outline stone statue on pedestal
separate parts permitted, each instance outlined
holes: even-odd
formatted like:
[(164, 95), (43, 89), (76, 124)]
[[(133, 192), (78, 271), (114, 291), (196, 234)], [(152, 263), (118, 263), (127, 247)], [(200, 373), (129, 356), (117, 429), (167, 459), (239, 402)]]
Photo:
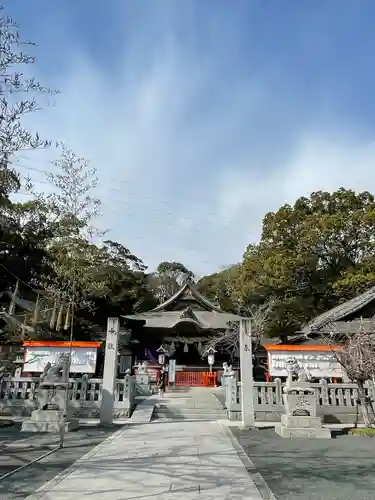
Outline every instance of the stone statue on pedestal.
[(142, 386), (149, 386), (150, 384), (150, 380), (148, 366), (147, 361), (143, 361), (142, 363), (138, 363), (137, 367), (136, 378), (136, 382)]
[[(288, 376), (286, 384), (283, 390), (283, 397), (285, 412), (281, 417), (281, 423), (275, 424), (275, 430), (280, 436), (290, 438), (294, 437), (311, 438), (331, 438), (331, 430), (322, 427), (322, 417), (317, 415), (318, 402), (316, 393), (310, 382), (311, 377), (304, 369), (300, 367), (295, 357), (291, 357), (287, 359), (286, 365)], [(295, 382), (292, 377), (298, 377)]]
[(297, 383), (305, 383), (311, 381), (311, 376), (305, 369), (300, 367), (296, 358), (294, 357), (289, 357), (286, 362), (286, 367), (288, 374), (286, 386), (283, 391), (286, 392), (288, 388), (293, 386), (294, 382), (292, 378), (297, 377)]
[(59, 359), (56, 364), (52, 365), (49, 361), (46, 365), (42, 374), (41, 373), (38, 394), (38, 405), (39, 409), (44, 410), (51, 409), (63, 411), (65, 407), (65, 396), (69, 381), (69, 355), (62, 355)]
[(29, 421), (24, 421), (22, 425), (22, 430), (28, 432), (50, 432), (61, 433), (61, 429), (65, 428), (66, 431), (76, 430), (78, 427), (78, 419), (72, 417), (72, 411), (67, 393), (69, 385), (69, 355), (62, 355), (55, 364), (47, 363), (43, 372), (40, 377), (38, 392), (38, 409), (34, 410)]
[(228, 363), (226, 362), (223, 363), (223, 367), (224, 373), (223, 371), (223, 376), (228, 377), (230, 377), (234, 375), (234, 372), (232, 368), (232, 365), (228, 365)]
[(137, 374), (143, 374), (147, 375), (148, 373), (148, 365), (147, 361), (143, 361), (142, 363), (138, 363), (137, 368)]

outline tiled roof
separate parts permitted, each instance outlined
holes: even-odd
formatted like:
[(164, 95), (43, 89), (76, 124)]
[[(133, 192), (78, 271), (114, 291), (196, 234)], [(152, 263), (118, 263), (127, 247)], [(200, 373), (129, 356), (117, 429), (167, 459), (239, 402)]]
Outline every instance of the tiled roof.
[(164, 302), (156, 307), (151, 311), (163, 311), (176, 301), (187, 297), (195, 299), (198, 303), (202, 304), (205, 308), (211, 311), (222, 312), (222, 310), (215, 304), (198, 292), (194, 285), (190, 283), (187, 283), (178, 291), (172, 296)]
[(301, 333), (308, 333), (321, 330), (324, 327), (330, 323), (341, 321), (351, 314), (358, 312), (371, 302), (375, 300), (375, 287), (373, 287), (362, 294), (357, 296), (350, 300), (341, 304), (326, 312), (316, 317), (302, 328)]
[(144, 326), (148, 328), (172, 328), (182, 322), (194, 324), (200, 328), (205, 329), (228, 329), (230, 322), (235, 322), (243, 319), (242, 317), (234, 314), (222, 312), (221, 313), (191, 309), (188, 314), (186, 309), (183, 311), (154, 311), (156, 310), (135, 315), (130, 315), (122, 316), (126, 319), (145, 322)]
[(360, 331), (368, 333), (375, 333), (375, 319), (355, 319), (355, 320), (344, 322), (346, 321), (338, 321), (329, 323), (320, 329), (320, 332), (325, 334), (336, 333), (345, 333), (354, 334)]

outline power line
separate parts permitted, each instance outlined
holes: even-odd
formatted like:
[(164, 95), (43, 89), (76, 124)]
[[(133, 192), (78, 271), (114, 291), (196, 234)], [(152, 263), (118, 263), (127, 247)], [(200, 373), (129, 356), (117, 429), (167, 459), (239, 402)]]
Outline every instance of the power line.
[[(165, 228), (171, 228), (176, 229), (176, 224), (187, 222), (191, 222), (192, 218), (169, 211), (163, 211), (159, 218), (148, 218), (149, 223), (161, 225)], [(201, 226), (203, 221), (204, 226), (200, 228), (195, 225), (185, 228), (187, 235), (192, 233), (201, 235), (207, 238), (207, 226), (213, 226), (213, 221), (207, 215), (225, 222), (229, 221), (230, 217), (221, 216), (219, 219), (217, 214), (210, 212), (200, 213), (199, 221)], [(155, 200), (151, 197), (137, 194), (133, 192), (125, 192), (120, 189), (109, 187), (105, 191), (120, 193), (128, 197), (134, 195), (138, 201), (147, 201), (152, 203), (152, 205), (158, 204), (166, 206), (171, 206), (172, 202), (165, 200)], [(103, 203), (104, 215), (108, 215), (108, 212), (116, 211), (118, 214), (118, 209), (111, 205), (122, 205), (136, 207), (142, 207), (142, 203), (136, 203), (135, 200), (121, 199), (110, 199), (111, 208), (107, 208)], [(21, 165), (18, 160), (15, 166), (25, 169), (45, 174), (54, 172), (26, 165)], [(205, 250), (199, 250), (199, 246), (195, 244), (194, 246), (183, 244), (184, 251), (199, 253)], [(160, 213), (159, 209), (153, 205), (147, 208), (147, 217), (150, 213), (155, 214)], [(143, 241), (146, 238), (140, 235), (135, 235), (133, 231), (129, 236), (131, 240)], [(113, 177), (112, 180), (119, 184), (130, 184), (130, 181)], [(135, 210), (121, 213), (122, 217), (135, 217)], [(40, 183), (40, 184), (52, 186), (50, 182), (39, 180), (33, 180), (35, 184)], [(17, 194), (24, 196), (34, 196), (34, 194), (20, 190)], [(212, 262), (211, 260), (201, 259), (202, 264), (208, 264)], [(166, 220), (167, 216), (169, 218), (174, 217), (174, 221)], [(31, 158), (24, 157), (27, 161)], [(182, 232), (185, 229), (181, 227)]]
[[(171, 228), (175, 229), (179, 219), (181, 221), (192, 221), (187, 217), (177, 216), (171, 212), (164, 212), (160, 217), (151, 217), (150, 214), (159, 214), (158, 209), (152, 207), (147, 209), (148, 213), (148, 221), (154, 224), (160, 225), (164, 228)], [(193, 226), (186, 229), (187, 232), (201, 235), (207, 238), (207, 226), (213, 226), (213, 223), (207, 219), (200, 219), (205, 223), (202, 228)], [(130, 217), (134, 218), (136, 212), (134, 211), (121, 212), (121, 217)], [(21, 190), (14, 195), (34, 197), (34, 195), (26, 191)], [(130, 205), (130, 203), (126, 201), (113, 200), (113, 203), (128, 205)], [(144, 238), (138, 235), (132, 234), (130, 238), (137, 240), (141, 240)], [(109, 210), (105, 209), (105, 215), (114, 211), (118, 213), (118, 209), (113, 208)], [(184, 245), (184, 249), (196, 249), (197, 246), (193, 247)], [(176, 217), (178, 220), (170, 220), (171, 217)]]
[[(109, 187), (104, 189), (107, 192), (114, 192), (122, 194), (126, 196), (130, 196), (135, 195), (138, 201), (139, 200), (149, 201), (153, 203), (169, 206), (173, 204), (169, 201), (161, 199), (155, 199), (149, 196), (139, 195), (133, 192), (126, 192), (117, 188)], [(22, 168), (46, 174), (53, 173), (48, 171), (37, 168), (27, 166), (16, 163), (15, 165), (20, 168)], [(110, 178), (106, 178), (118, 184), (131, 184), (131, 180), (126, 180), (114, 177)], [(120, 200), (115, 200), (111, 199), (110, 202), (112, 203), (129, 204), (135, 203), (132, 201), (130, 202), (124, 199)], [(205, 215), (211, 216), (217, 219), (218, 217), (217, 213), (213, 212), (204, 212)], [(52, 185), (46, 181), (35, 180), (33, 182), (42, 184), (47, 185)], [(225, 220), (229, 221), (231, 218), (224, 216), (220, 216), (220, 220)], [(179, 218), (184, 218), (187, 220), (192, 220), (186, 217), (182, 216)], [(169, 212), (165, 212), (166, 214), (171, 215), (176, 215)]]

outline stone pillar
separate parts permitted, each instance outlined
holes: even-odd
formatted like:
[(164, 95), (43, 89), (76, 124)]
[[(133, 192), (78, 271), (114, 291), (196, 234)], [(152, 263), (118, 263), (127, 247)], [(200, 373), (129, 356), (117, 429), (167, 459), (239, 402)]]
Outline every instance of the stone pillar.
[(117, 357), (119, 336), (120, 324), (120, 318), (108, 318), (107, 325), (107, 330), (104, 365), (102, 391), (100, 411), (100, 423), (104, 426), (109, 426), (113, 424), (113, 412), (115, 393), (115, 389), (117, 370)]
[(255, 425), (254, 399), (253, 398), (254, 387), (253, 372), (252, 345), (251, 332), (251, 321), (247, 319), (245, 320), (241, 320), (240, 325), (240, 359), (241, 381), (242, 384), (241, 397), (242, 427), (251, 427)]

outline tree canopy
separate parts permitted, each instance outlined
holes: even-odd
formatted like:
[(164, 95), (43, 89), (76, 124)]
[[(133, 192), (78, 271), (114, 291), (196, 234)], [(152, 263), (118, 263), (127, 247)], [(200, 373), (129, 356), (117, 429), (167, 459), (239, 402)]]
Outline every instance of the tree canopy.
[(309, 197), (300, 197), (293, 205), (285, 204), (275, 212), (267, 213), (263, 220), (261, 237), (259, 243), (248, 245), (244, 253), (242, 262), (235, 268), (234, 279), (228, 281), (228, 270), (202, 279), (199, 284), (212, 295), (224, 293), (232, 304), (237, 304), (240, 310), (244, 311), (253, 305), (272, 301), (273, 306), (268, 321), (268, 335), (286, 335), (294, 332), (304, 323), (312, 317), (364, 291), (375, 283), (375, 248), (374, 244), (375, 224), (375, 197), (369, 192), (356, 193), (352, 190), (342, 188), (332, 193), (320, 191), (312, 193)]
[(159, 302), (162, 302), (177, 292), (182, 286), (195, 280), (195, 276), (193, 272), (185, 267), (181, 262), (170, 262), (164, 261), (159, 264), (155, 273), (151, 274), (149, 278), (151, 286)]

